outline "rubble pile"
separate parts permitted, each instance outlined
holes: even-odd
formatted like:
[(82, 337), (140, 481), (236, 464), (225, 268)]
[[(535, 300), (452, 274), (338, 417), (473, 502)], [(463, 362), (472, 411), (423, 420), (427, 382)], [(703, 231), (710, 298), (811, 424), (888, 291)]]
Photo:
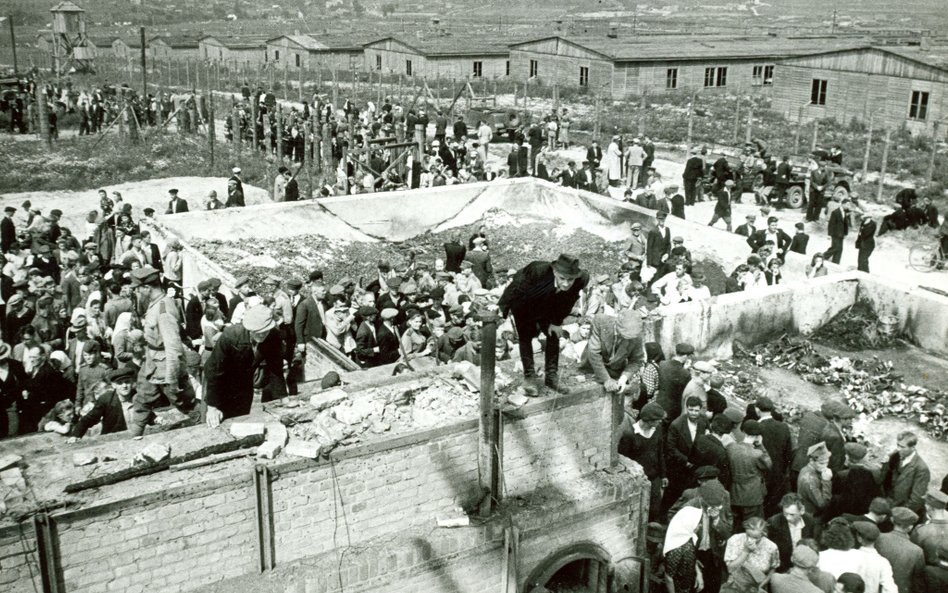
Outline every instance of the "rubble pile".
[[(513, 216), (502, 210), (492, 208), (478, 222), (437, 233), (426, 233), (399, 243), (385, 242), (370, 243), (330, 240), (317, 234), (310, 234), (280, 238), (260, 238), (225, 241), (192, 239), (191, 244), (200, 252), (236, 277), (245, 276), (254, 284), (260, 284), (266, 276), (273, 275), (284, 278), (297, 277), (306, 278), (312, 269), (321, 269), (327, 278), (336, 280), (348, 277), (364, 285), (375, 276), (377, 262), (384, 260), (394, 264), (415, 259), (429, 263), (444, 256), (443, 244), (460, 235), (465, 242), (481, 227), (485, 228), (490, 247), (493, 267), (498, 271), (521, 267), (534, 260), (555, 259), (559, 253), (567, 252), (577, 256), (590, 274), (613, 274), (623, 261), (628, 242), (611, 242), (582, 229), (568, 228), (546, 221)], [(696, 266), (705, 271), (709, 286), (714, 294), (723, 292), (725, 272), (710, 259), (706, 261), (695, 261)]]
[[(352, 395), (340, 388), (315, 393), (308, 399), (288, 398), (267, 404), (266, 411), (278, 415), (282, 424), (288, 427), (290, 445), (284, 450), (288, 453), (314, 458), (328, 453), (339, 446), (347, 446), (371, 440), (373, 436), (388, 433), (399, 433), (434, 427), (462, 418), (472, 418), (478, 416), (479, 396), (475, 390), (461, 388), (466, 382), (455, 384), (440, 376), (434, 375), (407, 384), (373, 387)], [(299, 446), (300, 440), (311, 445)]]
[(805, 338), (784, 336), (778, 339), (749, 349), (735, 342), (735, 357), (749, 361), (757, 367), (774, 366), (793, 370), (806, 380), (817, 385), (829, 385), (838, 387), (840, 393), (855, 411), (873, 420), (887, 416), (900, 418), (919, 423), (936, 439), (948, 435), (948, 416), (945, 411), (948, 404), (948, 391), (934, 390), (905, 383), (892, 362), (875, 356), (866, 360), (835, 356), (827, 358), (816, 351), (812, 343)]
[(895, 347), (900, 344), (895, 333), (887, 328), (870, 303), (860, 300), (849, 308), (839, 313), (812, 335), (812, 339), (818, 342), (841, 350), (854, 351)]

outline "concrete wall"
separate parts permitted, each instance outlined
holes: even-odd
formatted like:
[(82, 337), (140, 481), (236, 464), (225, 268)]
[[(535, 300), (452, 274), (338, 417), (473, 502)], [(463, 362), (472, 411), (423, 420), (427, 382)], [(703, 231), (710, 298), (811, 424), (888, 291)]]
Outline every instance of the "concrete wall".
[[(452, 425), (337, 450), (327, 462), (284, 457), (269, 465), (275, 478), (270, 487), (276, 570), (258, 575), (254, 489), (247, 461), (233, 461), (194, 471), (185, 484), (123, 499), (120, 484), (100, 489), (105, 505), (86, 495), (80, 509), (56, 513), (63, 592), (165, 593), (191, 591), (223, 592), (332, 591), (496, 591), (504, 555), (504, 528), (512, 523), (521, 530), (521, 550), (516, 569), (521, 584), (539, 563), (564, 546), (591, 541), (604, 548), (616, 560), (641, 551), (645, 493), (643, 477), (622, 464), (604, 473), (611, 460), (613, 403), (596, 385), (580, 393), (528, 403), (523, 420), (506, 419), (502, 441), (503, 476), (509, 503), (490, 520), (467, 528), (438, 529), (435, 520), (474, 506), (478, 499), (477, 420), (461, 420)], [(6, 593), (33, 593), (38, 574), (29, 550), (35, 539), (29, 529), (0, 528), (1, 583)], [(162, 438), (160, 434), (146, 436), (143, 445)], [(207, 431), (202, 426), (184, 431)], [(139, 487), (148, 477), (134, 480)]]
[(911, 341), (921, 347), (941, 356), (948, 356), (948, 298), (921, 288), (910, 288), (877, 276), (856, 272), (849, 273), (858, 279), (858, 287), (857, 298), (868, 300), (879, 315), (893, 315), (898, 319), (900, 331)]
[(773, 286), (756, 291), (720, 295), (710, 300), (665, 307), (662, 318), (647, 321), (645, 327), (648, 340), (660, 342), (665, 353), (674, 351), (675, 344), (685, 342), (694, 345), (699, 357), (726, 359), (731, 357), (735, 340), (746, 346), (762, 343), (785, 334), (809, 334), (828, 322), (834, 316), (855, 302), (859, 282), (854, 279), (842, 279), (836, 275), (816, 279)]

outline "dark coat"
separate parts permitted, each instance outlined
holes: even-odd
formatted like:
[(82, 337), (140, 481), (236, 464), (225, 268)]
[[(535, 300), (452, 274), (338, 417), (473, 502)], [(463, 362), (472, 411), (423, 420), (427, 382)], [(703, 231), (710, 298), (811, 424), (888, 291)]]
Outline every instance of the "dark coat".
[(684, 368), (682, 363), (672, 358), (661, 362), (658, 367), (659, 377), (658, 395), (656, 400), (666, 412), (669, 419), (673, 420), (681, 416), (681, 401), (684, 390), (691, 378), (690, 372)]
[(600, 146), (595, 147), (591, 146), (587, 149), (586, 159), (590, 164), (591, 168), (597, 168), (600, 164), (603, 156), (603, 152)]
[(294, 312), (294, 327), (297, 344), (305, 344), (312, 340), (326, 337), (326, 330), (316, 302), (314, 297), (311, 295), (300, 301), (297, 305)]
[(375, 353), (375, 348), (379, 346), (376, 336), (369, 327), (367, 321), (363, 321), (359, 326), (356, 333), (356, 348), (355, 352), (358, 359), (364, 367), (371, 367), (378, 366), (378, 361), (379, 353)]
[(492, 289), (493, 271), (489, 252), (480, 250), (473, 250), (466, 253), (465, 260), (471, 262), (473, 275), (478, 278), (483, 288)]
[(870, 218), (866, 218), (860, 226), (857, 233), (857, 237), (855, 241), (855, 247), (858, 249), (866, 249), (871, 250), (875, 248), (875, 242), (874, 238), (876, 233), (877, 227), (876, 223)]
[(534, 261), (527, 265), (516, 273), (511, 282), (505, 289), (498, 303), (498, 308), (504, 317), (511, 312), (518, 318), (529, 322), (533, 321), (543, 324), (559, 325), (571, 311), (579, 297), (580, 292), (585, 288), (589, 281), (588, 273), (583, 271), (568, 290), (561, 292), (556, 292), (552, 263), (545, 261)]
[(736, 227), (734, 232), (739, 235), (744, 236), (749, 238), (757, 231), (755, 227), (747, 222)]
[(460, 264), (464, 259), (467, 252), (467, 247), (457, 242), (454, 241), (444, 244), (445, 254), (445, 271), (458, 273), (460, 270)]
[(671, 204), (671, 215), (685, 220), (685, 198), (681, 194), (675, 193), (670, 200)]
[(792, 252), (805, 255), (807, 250), (809, 235), (805, 233), (797, 233), (792, 237), (789, 251)]
[(792, 437), (788, 426), (783, 422), (771, 418), (759, 421), (764, 447), (771, 459), (772, 465), (767, 482), (769, 492), (778, 491), (787, 482), (789, 472), (793, 457), (793, 450)]
[(574, 170), (567, 168), (560, 172), (559, 177), (561, 182), (564, 187), (573, 188), (577, 187), (578, 172)]
[(665, 477), (666, 473), (665, 460), (665, 435), (661, 426), (657, 426), (650, 438), (646, 438), (633, 429), (634, 422), (626, 415), (619, 427), (620, 438), (618, 445), (618, 453), (640, 464), (649, 480)]
[(724, 487), (729, 489), (732, 481), (731, 477), (730, 462), (725, 447), (717, 437), (709, 434), (702, 434), (695, 440), (696, 456), (696, 467), (711, 466), (718, 468), (719, 474), (718, 479)]
[(16, 234), (15, 225), (9, 217), (4, 216), (0, 221), (0, 250), (5, 254), (16, 240)]
[(169, 200), (167, 209), (166, 210), (166, 214), (172, 214), (188, 212), (189, 210), (188, 202), (182, 198), (178, 198)]
[[(697, 447), (688, 429), (686, 415), (681, 415), (671, 422), (668, 429), (667, 444), (667, 452), (670, 481), (678, 481), (690, 486), (693, 479), (693, 472), (697, 465), (699, 458)], [(697, 423), (696, 438), (706, 433), (708, 426), (708, 420), (702, 416)]]
[[(768, 526), (767, 537), (777, 545), (780, 557), (780, 565), (777, 572), (785, 572), (790, 568), (793, 545), (789, 525), (785, 516), (781, 512), (770, 517), (767, 521)], [(819, 540), (820, 526), (818, 521), (807, 513), (803, 513), (803, 519), (804, 523), (801, 538), (811, 538)]]
[(849, 230), (848, 221), (849, 217), (844, 212), (841, 206), (838, 208), (834, 209), (829, 218), (828, 226), (827, 228), (829, 236), (835, 238), (841, 238), (845, 237)]
[(657, 226), (649, 230), (646, 241), (646, 262), (650, 267), (659, 268), (662, 263), (662, 256), (670, 254), (671, 248), (671, 239), (670, 230), (665, 226), (663, 234)]
[(914, 457), (905, 467), (901, 466), (899, 456), (896, 451), (883, 467), (883, 486), (885, 495), (891, 499), (893, 506), (906, 506), (920, 516), (924, 516), (926, 491), (931, 478), (931, 473), (929, 468), (916, 452)]
[(203, 334), (201, 326), (201, 320), (204, 308), (202, 303), (202, 299), (198, 296), (194, 296), (187, 302), (185, 313), (185, 323), (187, 335), (192, 339), (200, 339)]
[(146, 252), (147, 259), (146, 263), (160, 272), (163, 272), (163, 266), (162, 259), (159, 247), (153, 243), (149, 243), (149, 248)]
[(696, 180), (704, 176), (704, 169), (705, 167), (703, 159), (698, 156), (692, 156), (686, 162), (683, 177), (684, 180)]
[[(767, 231), (766, 229), (757, 230), (748, 237), (747, 243), (755, 253), (765, 244)], [(786, 253), (792, 241), (791, 237), (781, 229), (778, 229), (776, 234), (777, 236), (777, 244), (775, 247), (775, 252), (778, 256), (782, 253)]]
[(72, 428), (70, 436), (82, 438), (87, 432), (91, 428), (101, 421), (102, 425), (101, 435), (125, 431), (127, 427), (121, 400), (114, 390), (110, 389), (101, 393), (95, 398), (92, 409), (78, 420)]
[(204, 366), (204, 375), (206, 383), (205, 394), (207, 404), (222, 411), (224, 419), (249, 414), (251, 407), (257, 371), (264, 368), (274, 379), (278, 391), (285, 395), (286, 388), (283, 376), (282, 343), (279, 332), (274, 329), (267, 336), (255, 349), (249, 332), (240, 324), (225, 327)]
[(400, 358), (399, 341), (394, 332), (387, 327), (384, 323), (378, 325), (377, 334), (379, 352), (377, 356), (377, 364), (382, 365), (394, 363)]

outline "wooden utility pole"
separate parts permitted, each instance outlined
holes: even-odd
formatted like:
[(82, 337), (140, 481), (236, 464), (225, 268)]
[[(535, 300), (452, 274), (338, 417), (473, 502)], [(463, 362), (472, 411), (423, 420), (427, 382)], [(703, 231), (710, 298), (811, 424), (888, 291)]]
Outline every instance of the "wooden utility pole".
[(640, 97), (640, 111), (638, 125), (638, 136), (640, 137), (644, 136), (646, 127), (645, 123), (646, 111), (646, 94), (644, 89)]
[(18, 62), (16, 50), (16, 45), (15, 30), (12, 16), (7, 16), (9, 26), (11, 43), (12, 51), (12, 57), (14, 74), (18, 74)]
[(283, 141), (283, 112), (281, 104), (276, 104), (276, 134), (277, 156), (281, 164), (284, 156)]
[(862, 170), (862, 180), (865, 184), (868, 174), (868, 169), (872, 142), (873, 128), (873, 116), (870, 114), (867, 134), (866, 139), (866, 145)]
[(140, 27), (140, 43), (141, 47), (140, 56), (142, 75), (142, 100), (144, 101), (148, 94), (147, 87), (147, 74), (146, 51), (145, 31), (145, 27)]
[(494, 311), (484, 311), (480, 316), (482, 324), (481, 370), (478, 456), (480, 491), (485, 494), (480, 503), (479, 513), (482, 518), (490, 515), (496, 503), (500, 502), (501, 494), (499, 472), (499, 458), (500, 418), (494, 408), (495, 361), (496, 357), (495, 347), (498, 316)]
[(799, 107), (798, 115), (797, 124), (795, 128), (794, 137), (794, 148), (793, 150), (794, 154), (799, 153), (800, 133), (801, 128), (802, 124), (803, 110), (803, 106)]
[(934, 174), (939, 134), (940, 122), (935, 121), (933, 125), (932, 138), (932, 142), (930, 160), (926, 178), (928, 183), (932, 181)]
[(214, 105), (210, 89), (208, 89), (207, 103), (208, 117), (208, 123), (207, 127), (208, 135), (208, 140), (210, 156), (209, 161), (210, 165), (210, 169), (209, 173), (213, 173), (215, 166), (215, 161), (216, 133)]
[(693, 135), (694, 113), (695, 104), (697, 97), (697, 92), (692, 94), (692, 96), (688, 110), (688, 112), (686, 146), (686, 153), (689, 155), (693, 144)]
[(734, 120), (733, 129), (733, 140), (736, 145), (739, 137), (740, 117), (741, 113), (742, 101), (739, 94), (736, 99), (736, 104)]
[(887, 165), (891, 134), (891, 130), (886, 127), (884, 139), (884, 144), (881, 167), (878, 183), (877, 196), (877, 201), (882, 202), (884, 183)]
[(818, 120), (814, 119), (813, 124), (813, 133), (811, 145), (811, 152), (816, 150), (818, 142), (819, 124)]
[(49, 126), (49, 121), (47, 111), (46, 95), (43, 84), (39, 81), (35, 83), (36, 89), (37, 117), (39, 126), (38, 126), (41, 137), (51, 149), (52, 145), (52, 135)]
[(753, 121), (753, 106), (750, 106), (748, 111), (746, 128), (745, 133), (745, 142), (750, 143), (752, 139)]

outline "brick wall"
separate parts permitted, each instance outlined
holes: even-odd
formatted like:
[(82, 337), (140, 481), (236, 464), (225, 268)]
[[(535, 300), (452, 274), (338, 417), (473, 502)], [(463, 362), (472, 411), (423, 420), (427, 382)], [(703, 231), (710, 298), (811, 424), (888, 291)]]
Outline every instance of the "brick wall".
[[(70, 593), (220, 591), (330, 591), (340, 589), (374, 591), (496, 591), (500, 572), (483, 569), (502, 562), (504, 527), (517, 524), (526, 549), (517, 573), (524, 580), (535, 564), (564, 544), (594, 540), (619, 558), (634, 552), (638, 540), (642, 479), (627, 472), (605, 472), (610, 457), (612, 401), (595, 386), (585, 392), (528, 404), (525, 419), (507, 421), (503, 437), (503, 475), (508, 501), (490, 522), (459, 529), (437, 529), (436, 518), (457, 514), (456, 507), (472, 508), (478, 500), (477, 421), (463, 421), (454, 425), (337, 451), (330, 461), (282, 459), (272, 465), (271, 497), (276, 570), (259, 575), (255, 497), (251, 476), (244, 468), (211, 480), (114, 503), (56, 515), (64, 590)], [(15, 529), (0, 530), (0, 557), (4, 592), (19, 593), (33, 590)]]

